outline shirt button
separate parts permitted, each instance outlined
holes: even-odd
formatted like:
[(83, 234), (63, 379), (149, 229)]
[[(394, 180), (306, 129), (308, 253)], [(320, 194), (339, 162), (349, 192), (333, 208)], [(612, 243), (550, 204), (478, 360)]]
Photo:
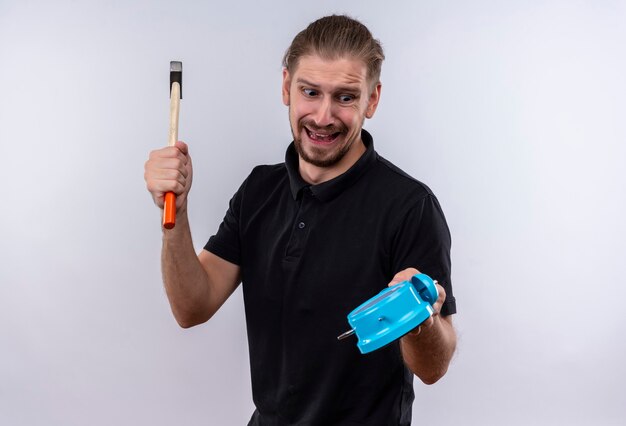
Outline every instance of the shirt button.
[(304, 222), (300, 222), (298, 225), (299, 228), (302, 229), (306, 227), (304, 226), (306, 226)]

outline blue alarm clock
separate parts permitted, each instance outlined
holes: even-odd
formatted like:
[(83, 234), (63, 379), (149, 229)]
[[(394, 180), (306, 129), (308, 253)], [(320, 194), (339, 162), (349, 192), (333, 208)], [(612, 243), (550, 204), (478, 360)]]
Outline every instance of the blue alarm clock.
[(338, 336), (339, 341), (353, 334), (358, 338), (357, 346), (362, 354), (368, 353), (380, 348), (396, 340), (421, 324), (433, 315), (432, 306), (438, 298), (437, 283), (425, 274), (415, 274), (410, 281), (405, 281), (387, 288), (362, 304), (348, 314), (347, 319), (352, 329)]

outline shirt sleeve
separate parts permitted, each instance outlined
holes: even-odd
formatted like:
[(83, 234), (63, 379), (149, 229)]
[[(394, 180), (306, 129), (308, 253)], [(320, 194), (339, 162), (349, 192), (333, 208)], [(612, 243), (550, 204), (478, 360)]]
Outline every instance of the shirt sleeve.
[(430, 193), (417, 201), (405, 212), (395, 235), (392, 248), (392, 266), (396, 273), (410, 267), (416, 268), (421, 272), (426, 274), (438, 282), (446, 290), (446, 299), (441, 310), (441, 315), (445, 316), (456, 313), (456, 303), (452, 288), (450, 251), (451, 247), (451, 236), (442, 210), (434, 194)]
[(240, 227), (242, 202), (247, 181), (246, 179), (231, 199), (224, 218), (218, 229), (217, 233), (209, 238), (208, 242), (205, 244), (204, 249), (231, 263), (241, 266), (241, 246)]

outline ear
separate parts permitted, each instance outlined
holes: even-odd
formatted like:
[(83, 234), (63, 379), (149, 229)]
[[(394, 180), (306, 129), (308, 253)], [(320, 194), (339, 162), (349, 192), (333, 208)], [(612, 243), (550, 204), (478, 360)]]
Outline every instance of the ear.
[(365, 113), (365, 117), (369, 119), (373, 117), (380, 99), (381, 89), (382, 85), (379, 81), (374, 88), (368, 100), (368, 105)]
[(283, 73), (282, 94), (282, 98), (284, 105), (289, 106), (290, 104), (290, 91), (291, 77), (287, 68), (283, 68)]

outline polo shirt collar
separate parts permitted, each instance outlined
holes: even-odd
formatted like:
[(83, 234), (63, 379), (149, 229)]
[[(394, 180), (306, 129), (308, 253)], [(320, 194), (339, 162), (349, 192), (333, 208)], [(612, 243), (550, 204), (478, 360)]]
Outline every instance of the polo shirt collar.
[(366, 130), (362, 129), (361, 136), (366, 149), (365, 153), (362, 155), (352, 167), (342, 174), (328, 181), (315, 185), (311, 185), (302, 178), (299, 172), (299, 159), (293, 142), (288, 146), (285, 158), (285, 162), (290, 182), (290, 188), (294, 199), (297, 199), (299, 194), (304, 188), (309, 187), (313, 196), (323, 202), (330, 201), (350, 186), (375, 162), (376, 154), (374, 150), (373, 138)]

